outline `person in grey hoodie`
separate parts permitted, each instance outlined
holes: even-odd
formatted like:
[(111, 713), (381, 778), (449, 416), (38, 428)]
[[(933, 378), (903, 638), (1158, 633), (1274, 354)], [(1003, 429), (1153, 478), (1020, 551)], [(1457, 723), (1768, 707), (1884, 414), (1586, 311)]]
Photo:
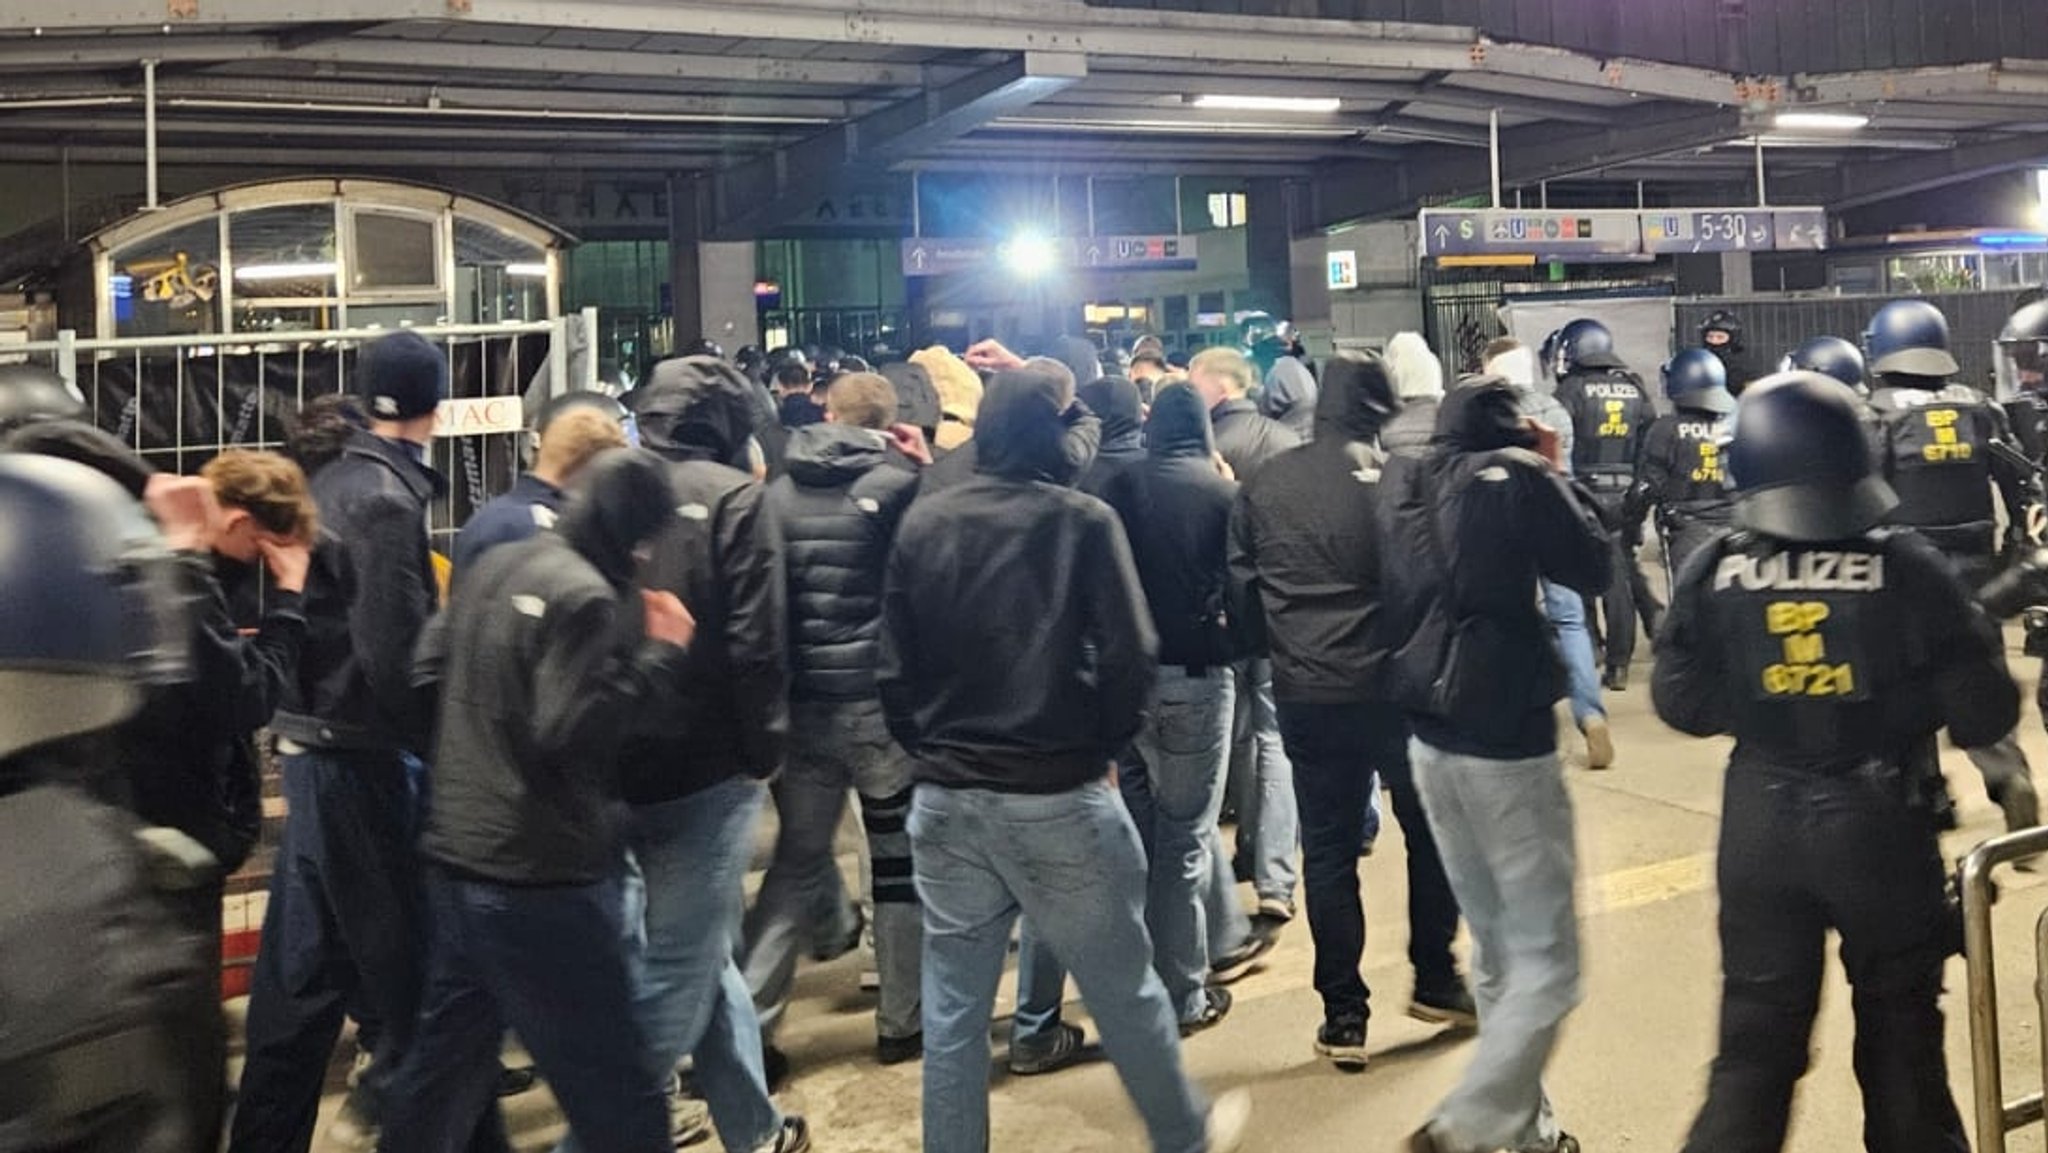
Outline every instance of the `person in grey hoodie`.
[(1388, 342), (1384, 359), (1402, 408), (1378, 430), (1382, 450), (1394, 455), (1419, 456), (1426, 452), (1434, 432), (1438, 408), (1445, 391), (1443, 365), (1422, 336), (1413, 332), (1400, 332)]

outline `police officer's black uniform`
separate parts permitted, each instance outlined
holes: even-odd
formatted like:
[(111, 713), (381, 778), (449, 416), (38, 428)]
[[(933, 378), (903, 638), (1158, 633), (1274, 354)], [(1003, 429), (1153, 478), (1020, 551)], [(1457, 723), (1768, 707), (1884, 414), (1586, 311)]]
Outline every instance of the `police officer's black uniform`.
[(1692, 349), (1675, 356), (1664, 370), (1666, 392), (1674, 411), (1655, 417), (1644, 437), (1635, 483), (1624, 509), (1625, 522), (1634, 525), (1654, 506), (1669, 573), (1674, 580), (1688, 558), (1729, 525), (1732, 504), (1723, 480), (1720, 443), (1734, 405), (1721, 361), (1708, 350)]
[[(1623, 688), (1636, 643), (1636, 592), (1645, 590), (1633, 556), (1640, 519), (1629, 521), (1625, 515), (1626, 496), (1635, 483), (1641, 444), (1656, 410), (1640, 379), (1608, 350), (1580, 353), (1570, 371), (1559, 378), (1556, 397), (1573, 421), (1573, 475), (1588, 487), (1600, 504), (1603, 520), (1614, 540), (1616, 576), (1602, 599), (1607, 612), (1604, 627), (1607, 680), (1609, 688)], [(1588, 624), (1598, 621), (1594, 600), (1587, 599)]]
[(1735, 529), (1694, 556), (1679, 579), (1655, 674), (1654, 697), (1659, 717), (1685, 733), (1736, 737), (1727, 776), (1718, 872), (1724, 981), (1720, 1042), (1705, 1103), (1685, 1147), (1687, 1153), (1749, 1153), (1782, 1149), (1795, 1085), (1805, 1070), (1822, 981), (1827, 930), (1838, 931), (1856, 1014), (1855, 1068), (1865, 1103), (1864, 1143), (1872, 1153), (1964, 1153), (1968, 1147), (1948, 1084), (1938, 997), (1951, 935), (1938, 842), (1936, 736), (1943, 727), (1965, 747), (1997, 741), (2017, 719), (2017, 698), (1998, 633), (1939, 554), (1914, 531), (1876, 528), (1896, 499), (1869, 468), (1850, 395), (1842, 385), (1814, 374), (1789, 372), (1754, 384), (1742, 398), (1726, 468), (1736, 494)]

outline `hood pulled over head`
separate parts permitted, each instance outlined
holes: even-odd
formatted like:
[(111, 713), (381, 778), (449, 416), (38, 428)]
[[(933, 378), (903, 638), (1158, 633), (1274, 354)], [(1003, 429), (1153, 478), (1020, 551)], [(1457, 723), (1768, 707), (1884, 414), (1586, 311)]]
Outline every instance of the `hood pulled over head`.
[(705, 459), (746, 469), (747, 448), (753, 429), (751, 390), (755, 387), (738, 370), (712, 357), (688, 357), (664, 360), (655, 366), (646, 384), (629, 397), (643, 445), (670, 459)]
[(635, 549), (658, 532), (673, 517), (676, 500), (663, 460), (649, 451), (619, 447), (602, 453), (579, 473), (571, 488), (572, 499), (556, 524), (556, 532), (615, 587), (623, 588), (632, 581)]
[(1482, 376), (1466, 380), (1447, 394), (1440, 407), (1433, 443), (1441, 448), (1459, 452), (1486, 452), (1509, 448), (1533, 449), (1537, 443), (1536, 433), (1524, 425), (1515, 390), (1506, 380), (1495, 376)]
[(1058, 483), (1064, 469), (1062, 446), (1065, 430), (1061, 418), (1064, 382), (1052, 374), (1027, 368), (1003, 371), (992, 379), (980, 406), (975, 435), (977, 471), (1011, 480), (1040, 480)]
[(1198, 457), (1206, 459), (1215, 454), (1212, 422), (1206, 406), (1197, 392), (1187, 384), (1177, 383), (1162, 387), (1156, 392), (1150, 419), (1146, 427), (1146, 449), (1151, 457)]
[(1388, 361), (1373, 355), (1346, 352), (1334, 356), (1325, 364), (1315, 414), (1318, 441), (1327, 436), (1337, 440), (1360, 441), (1372, 439), (1386, 420), (1396, 413), (1400, 406)]
[(1099, 379), (1082, 385), (1078, 390), (1079, 399), (1102, 421), (1103, 442), (1109, 443), (1138, 434), (1143, 424), (1143, 405), (1137, 386), (1127, 378), (1112, 376)]
[(1445, 372), (1441, 362), (1420, 334), (1412, 332), (1399, 332), (1389, 341), (1384, 357), (1398, 396), (1402, 401), (1440, 399), (1445, 392)]

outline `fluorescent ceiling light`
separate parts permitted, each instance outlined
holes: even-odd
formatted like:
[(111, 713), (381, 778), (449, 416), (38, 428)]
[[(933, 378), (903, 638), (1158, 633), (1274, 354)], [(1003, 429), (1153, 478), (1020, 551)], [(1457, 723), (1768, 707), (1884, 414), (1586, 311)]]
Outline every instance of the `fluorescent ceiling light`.
[(545, 278), (548, 274), (548, 265), (544, 263), (511, 263), (506, 266), (505, 271), (508, 276), (530, 278)]
[(309, 279), (332, 277), (338, 272), (338, 264), (334, 262), (299, 262), (301, 263), (257, 264), (239, 266), (234, 269), (234, 279), (241, 281), (267, 281)]
[(1861, 129), (1869, 124), (1870, 118), (1865, 115), (1849, 113), (1780, 111), (1774, 118), (1774, 127), (1779, 131), (1794, 130), (1850, 131)]
[(1206, 94), (1195, 97), (1192, 102), (1196, 108), (1247, 111), (1270, 111), (1316, 113), (1329, 113), (1338, 111), (1342, 101), (1335, 97), (1320, 98), (1217, 94)]

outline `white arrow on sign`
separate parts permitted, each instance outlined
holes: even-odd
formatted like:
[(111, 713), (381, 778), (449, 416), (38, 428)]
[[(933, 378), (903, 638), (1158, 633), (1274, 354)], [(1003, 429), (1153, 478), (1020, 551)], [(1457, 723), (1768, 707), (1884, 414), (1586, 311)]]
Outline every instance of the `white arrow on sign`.
[(1446, 249), (1449, 236), (1449, 230), (1447, 226), (1443, 224), (1438, 224), (1434, 230), (1437, 249)]
[(1750, 246), (1760, 248), (1768, 246), (1771, 238), (1770, 228), (1766, 225), (1752, 230), (1750, 234)]
[(1091, 245), (1086, 251), (1086, 260), (1091, 265), (1099, 264), (1102, 252), (1100, 245)]
[(929, 258), (927, 250), (923, 246), (913, 247), (911, 254), (911, 263), (916, 270), (924, 270), (927, 266)]

